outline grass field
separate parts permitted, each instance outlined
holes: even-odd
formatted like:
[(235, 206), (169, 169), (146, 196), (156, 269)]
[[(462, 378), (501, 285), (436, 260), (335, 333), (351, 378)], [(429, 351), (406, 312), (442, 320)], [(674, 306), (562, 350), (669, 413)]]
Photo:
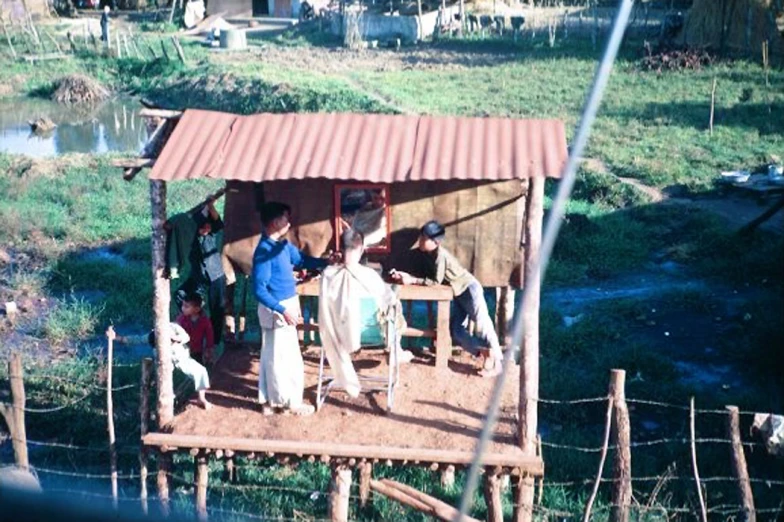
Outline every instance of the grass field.
[[(699, 71), (654, 74), (637, 70), (637, 46), (631, 43), (619, 59), (589, 145), (588, 155), (607, 166), (602, 172), (583, 168), (543, 289), (541, 395), (554, 400), (605, 395), (609, 368), (627, 369), (629, 397), (685, 404), (692, 395), (704, 409), (736, 404), (745, 410), (780, 411), (784, 403), (781, 360), (784, 332), (782, 302), (784, 248), (781, 236), (762, 231), (741, 240), (722, 218), (699, 208), (651, 202), (644, 193), (617, 180), (616, 176), (634, 177), (653, 187), (712, 197), (717, 171), (764, 164), (784, 146), (784, 72), (773, 70), (767, 87), (761, 66), (750, 61), (725, 61)], [(598, 55), (583, 41), (560, 42), (552, 49), (539, 43), (491, 40), (448, 41), (419, 49), (339, 54), (305, 34), (262, 40), (258, 52), (237, 58), (211, 54), (196, 45), (186, 45), (190, 66), (164, 61), (119, 60), (85, 55), (37, 66), (3, 63), (0, 80), (19, 96), (46, 96), (60, 75), (83, 71), (108, 84), (174, 107), (199, 107), (246, 113), (261, 111), (345, 111), (514, 116), (563, 119), (570, 130), (576, 124)], [(0, 329), (3, 346), (37, 354), (41, 347), (90, 344), (110, 324), (143, 331), (150, 323), (148, 184), (142, 179), (125, 183), (107, 156), (70, 156), (41, 161), (0, 154), (0, 243), (12, 262), (0, 264), (2, 300), (32, 301), (39, 314)], [(241, 463), (241, 483), (254, 486), (244, 490), (211, 488), (209, 505), (275, 517), (324, 518), (329, 475), (325, 467), (304, 465), (296, 471), (264, 461)], [(86, 388), (102, 385), (102, 358), (98, 355), (29, 362), (29, 403), (45, 407), (78, 399)], [(94, 396), (52, 416), (29, 416), (28, 437), (85, 446), (103, 444), (105, 429), (100, 390)], [(589, 492), (587, 485), (557, 485), (594, 476), (598, 454), (545, 448), (548, 475), (542, 507), (562, 513), (579, 513)], [(604, 404), (579, 406), (541, 405), (542, 433), (549, 443), (597, 447), (601, 436)], [(660, 476), (673, 464), (682, 478), (690, 475), (687, 447), (666, 445), (634, 450), (634, 477)], [(682, 413), (639, 407), (631, 413), (636, 440), (683, 437), (688, 432)], [(694, 497), (675, 479), (652, 498), (655, 482), (634, 483), (639, 504), (663, 507), (673, 517), (689, 518), (677, 509), (694, 509)], [(34, 465), (105, 472), (105, 455), (50, 449), (32, 453)], [(124, 454), (121, 469), (135, 470), (136, 392), (123, 398), (118, 424)], [(460, 490), (442, 490), (431, 472), (382, 468), (378, 471), (455, 503)], [(189, 208), (216, 187), (213, 182), (172, 183), (169, 189), (170, 213)], [(423, 516), (380, 500), (368, 509), (351, 512), (359, 520), (399, 519), (424, 520)], [(704, 476), (725, 476), (728, 464), (725, 446), (700, 449)], [(191, 466), (183, 461), (175, 498), (179, 509), (189, 510)], [(617, 297), (576, 304), (587, 288), (617, 289)], [(770, 478), (778, 475), (759, 452), (751, 459), (754, 477)], [(716, 125), (712, 135), (707, 131), (710, 87), (717, 78)], [(774, 505), (782, 490), (755, 485), (759, 505)], [(718, 485), (709, 488), (710, 505), (729, 503), (730, 486)], [(725, 366), (731, 369), (714, 379), (689, 379), (691, 373)], [(138, 368), (121, 369), (115, 386), (137, 383)], [(702, 436), (721, 434), (722, 418), (701, 423)], [(647, 277), (654, 291), (625, 293)], [(640, 513), (638, 520), (664, 519), (660, 511)], [(484, 501), (477, 497), (476, 517), (484, 515)], [(606, 507), (607, 491), (603, 489), (599, 504)]]

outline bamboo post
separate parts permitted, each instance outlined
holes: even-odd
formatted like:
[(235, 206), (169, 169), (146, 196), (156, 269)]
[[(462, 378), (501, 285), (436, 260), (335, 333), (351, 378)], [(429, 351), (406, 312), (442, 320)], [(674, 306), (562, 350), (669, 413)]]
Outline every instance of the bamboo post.
[(20, 353), (14, 352), (11, 356), (9, 363), (9, 374), (12, 402), (12, 411), (13, 427), (9, 425), (10, 430), (13, 436), (12, 443), (14, 454), (15, 463), (18, 468), (28, 472), (30, 467), (26, 439), (25, 410), (26, 397), (25, 393), (23, 377), (23, 368)]
[(625, 370), (611, 370), (611, 374), (609, 391), (614, 403), (614, 422), (615, 426), (614, 443), (616, 449), (614, 453), (613, 471), (612, 504), (610, 518), (610, 522), (629, 522), (629, 507), (632, 495), (631, 474), (630, 423), (628, 410), (625, 398)]
[(352, 472), (350, 468), (342, 464), (333, 466), (331, 488), (329, 498), (329, 514), (332, 522), (348, 522), (349, 512), (349, 502), (352, 477)]
[(715, 107), (715, 96), (717, 84), (717, 79), (715, 76), (713, 79), (711, 92), (710, 109), (709, 128), (709, 132), (712, 137), (713, 134), (714, 121)]
[(501, 480), (498, 472), (489, 470), (485, 473), (484, 480), (484, 495), (487, 507), (487, 522), (504, 522), (502, 501), (501, 496)]
[[(520, 367), (518, 440), (524, 453), (532, 456), (536, 454), (536, 441), (538, 417), (539, 369), (539, 318), (541, 273), (533, 271), (538, 260), (542, 234), (542, 224), (544, 205), (544, 177), (531, 177), (528, 182), (524, 228), (526, 241), (522, 262), (524, 273), (523, 279), (527, 288), (526, 299), (522, 304), (522, 316), (524, 332), (522, 341)], [(519, 512), (514, 520), (521, 522), (532, 520), (532, 513), (534, 497), (534, 481), (532, 477), (524, 476), (518, 491), (520, 497), (515, 499), (515, 507)]]
[(125, 52), (125, 54), (127, 58), (131, 58), (131, 49), (130, 47), (128, 38), (126, 34), (123, 34), (122, 37), (123, 45)]
[[(142, 361), (141, 371), (140, 392), (140, 404), (139, 408), (140, 418), (140, 434), (142, 438), (147, 434), (149, 422), (149, 394), (152, 375), (152, 358), (144, 358)], [(147, 450), (142, 446), (139, 453), (140, 471), (140, 498), (142, 509), (145, 515), (148, 514), (149, 509), (148, 504), (148, 492), (147, 488), (148, 468)]]
[(741, 441), (740, 430), (739, 409), (735, 406), (726, 406), (728, 414), (727, 421), (727, 428), (728, 436), (731, 441), (731, 445), (730, 450), (733, 470), (737, 481), (738, 494), (740, 501), (743, 506), (743, 514), (741, 520), (745, 522), (756, 522), (756, 514), (751, 486), (744, 452)]
[(180, 43), (176, 36), (171, 36), (171, 40), (175, 49), (176, 52), (181, 62), (185, 65), (186, 61), (184, 53)]
[(115, 435), (113, 412), (112, 382), (113, 360), (113, 345), (116, 335), (112, 326), (109, 326), (106, 333), (108, 345), (107, 352), (107, 382), (106, 386), (107, 392), (106, 398), (107, 408), (107, 426), (109, 438), (110, 465), (112, 500), (113, 508), (117, 510), (118, 504), (117, 465), (116, 440)]
[(71, 52), (75, 54), (78, 50), (77, 46), (73, 37), (72, 33), (70, 32), (71, 31), (67, 32), (67, 38), (70, 46)]
[(450, 464), (443, 469), (440, 474), (440, 482), (443, 489), (448, 491), (452, 490), (455, 486), (455, 466)]
[(370, 497), (370, 482), (372, 479), (372, 462), (364, 462), (359, 464), (359, 473), (360, 471), (359, 481), (360, 506), (364, 508), (367, 504)]
[(196, 458), (195, 489), (195, 501), (196, 513), (198, 520), (202, 521), (207, 520), (207, 494), (208, 476), (209, 472), (206, 454), (202, 452)]
[(120, 59), (124, 56), (122, 54), (121, 41), (119, 31), (115, 31), (116, 50), (117, 58)]
[(172, 7), (170, 13), (169, 20), (169, 24), (173, 24), (174, 14), (177, 7), (177, 0), (172, 0)]
[(171, 465), (171, 458), (169, 454), (161, 451), (158, 456), (157, 482), (158, 498), (159, 498), (161, 514), (163, 518), (168, 518), (170, 513), (169, 481), (168, 481)]
[(2, 22), (4, 34), (14, 60), (18, 59), (17, 58), (17, 54), (14, 47), (11, 39), (7, 29), (6, 23), (4, 18), (2, 18)]
[(695, 414), (694, 397), (691, 397), (690, 402), (690, 429), (691, 457), (694, 477), (700, 506), (701, 522), (707, 522), (707, 511), (702, 492), (702, 490), (697, 463), (695, 425)]
[[(464, 32), (465, 14), (465, 0), (459, 0), (459, 12), (460, 22), (458, 28), (458, 34), (461, 38)], [(449, 25), (451, 28), (451, 17), (449, 17)]]
[(158, 429), (164, 428), (170, 424), (174, 416), (173, 365), (171, 355), (169, 332), (169, 324), (170, 290), (169, 281), (164, 278), (166, 234), (164, 228), (166, 220), (166, 182), (151, 179), (150, 185), (151, 215), (152, 219), (151, 232), (154, 330), (155, 334), (157, 385), (158, 392), (157, 407)]
[(606, 416), (604, 439), (599, 466), (593, 488), (585, 509), (583, 520), (583, 522), (589, 522), (591, 510), (597, 494), (602, 477), (608, 449), (612, 421), (613, 403), (613, 398), (611, 395), (608, 400), (608, 404)]

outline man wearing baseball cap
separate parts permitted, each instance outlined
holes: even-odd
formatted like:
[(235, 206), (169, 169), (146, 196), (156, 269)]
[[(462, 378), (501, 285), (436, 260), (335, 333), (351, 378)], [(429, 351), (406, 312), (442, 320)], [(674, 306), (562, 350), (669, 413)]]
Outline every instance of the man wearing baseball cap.
[[(501, 371), (503, 354), (484, 296), (483, 288), (476, 278), (467, 270), (458, 261), (442, 244), (445, 234), (445, 227), (437, 221), (431, 219), (421, 227), (418, 243), (418, 248), (424, 255), (426, 262), (426, 278), (417, 278), (405, 272), (392, 270), (389, 275), (398, 283), (430, 286), (444, 283), (450, 285), (454, 293), (455, 299), (450, 321), (450, 332), (454, 343), (474, 355), (489, 355), (480, 374), (485, 377), (495, 376)], [(467, 329), (468, 319), (475, 321), (477, 336), (472, 336)]]

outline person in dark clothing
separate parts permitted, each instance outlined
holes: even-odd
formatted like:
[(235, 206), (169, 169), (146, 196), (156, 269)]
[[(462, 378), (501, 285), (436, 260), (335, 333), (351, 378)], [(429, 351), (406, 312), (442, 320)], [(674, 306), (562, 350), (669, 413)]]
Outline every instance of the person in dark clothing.
[(210, 199), (206, 204), (206, 216), (202, 209), (194, 213), (193, 217), (197, 227), (197, 233), (189, 254), (189, 258), (191, 269), (190, 276), (178, 290), (175, 298), (179, 307), (187, 295), (197, 293), (203, 296), (207, 304), (215, 338), (215, 343), (219, 343), (222, 337), (225, 311), (225, 277), (221, 261), (221, 232), (224, 226), (220, 216), (214, 206), (214, 200)]

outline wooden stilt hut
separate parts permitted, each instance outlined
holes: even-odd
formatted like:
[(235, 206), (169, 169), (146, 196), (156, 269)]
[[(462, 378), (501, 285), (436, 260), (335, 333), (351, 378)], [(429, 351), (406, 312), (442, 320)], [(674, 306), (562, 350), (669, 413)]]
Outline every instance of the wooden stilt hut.
[[(293, 226), (288, 238), (306, 252), (317, 257), (334, 248), (348, 208), (348, 219), (355, 219), (363, 201), (351, 202), (354, 195), (380, 195), (384, 204), (379, 237), (369, 250), (371, 259), (385, 268), (412, 270), (410, 253), (423, 222), (436, 218), (447, 227), (445, 244), (485, 287), (508, 288), (534, 285), (535, 297), (522, 312), (526, 332), (522, 348), (516, 440), (520, 453), (512, 458), (488, 455), (491, 490), (501, 472), (520, 477), (518, 491), (526, 490), (522, 478), (543, 473), (535, 448), (539, 370), (538, 359), (539, 275), (532, 273), (533, 261), (538, 252), (541, 236), (545, 178), (558, 176), (568, 155), (563, 122), (552, 120), (339, 114), (261, 114), (246, 116), (190, 109), (184, 112), (148, 111), (146, 115), (164, 117), (142, 159), (124, 162), (127, 179), (144, 167), (152, 167), (150, 178), (155, 329), (159, 331), (169, 320), (169, 281), (164, 278), (164, 254), (167, 183), (199, 178), (226, 179), (224, 254), (229, 284), (234, 280), (233, 274), (249, 274), (260, 231), (258, 208), (264, 201), (282, 201), (292, 206)], [(297, 458), (337, 459), (343, 467), (382, 461), (448, 466), (465, 465), (470, 456), (455, 452), (373, 446), (327, 446), (311, 443), (234, 439), (210, 440), (206, 437), (153, 433), (144, 437), (145, 445), (166, 448), (189, 449), (201, 458), (209, 451), (284, 454)], [(157, 335), (157, 411), (160, 428), (169, 424), (174, 418), (170, 360), (164, 335)], [(436, 337), (436, 345), (452, 348), (448, 333), (449, 297), (444, 297), (444, 289), (421, 287), (410, 299), (438, 301), (442, 312), (433, 332), (413, 332)], [(436, 367), (445, 370), (450, 350), (437, 350)]]

